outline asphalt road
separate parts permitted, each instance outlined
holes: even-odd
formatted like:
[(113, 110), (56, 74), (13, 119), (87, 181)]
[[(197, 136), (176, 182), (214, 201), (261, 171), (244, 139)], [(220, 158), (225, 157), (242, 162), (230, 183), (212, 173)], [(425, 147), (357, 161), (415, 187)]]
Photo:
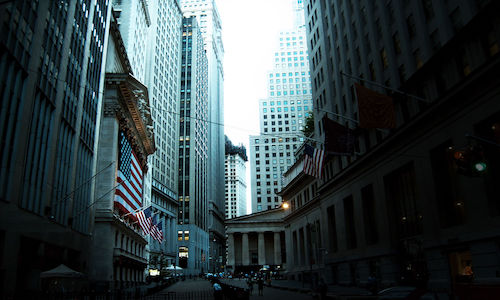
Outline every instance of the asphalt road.
[[(208, 280), (201, 279), (187, 279), (184, 281), (180, 281), (172, 285), (156, 294), (158, 296), (164, 296), (171, 295), (172, 299), (174, 294), (181, 299), (186, 299), (190, 298), (195, 299), (213, 299), (213, 290), (211, 284)], [(289, 291), (265, 286), (263, 290), (263, 295), (259, 297), (257, 286), (258, 285), (254, 284), (253, 294), (250, 296), (250, 300), (263, 300), (270, 299), (275, 300), (279, 299), (296, 300), (309, 300), (313, 299), (311, 295), (299, 292)], [(234, 286), (246, 288), (246, 284), (244, 280), (233, 279), (226, 279), (221, 282)]]

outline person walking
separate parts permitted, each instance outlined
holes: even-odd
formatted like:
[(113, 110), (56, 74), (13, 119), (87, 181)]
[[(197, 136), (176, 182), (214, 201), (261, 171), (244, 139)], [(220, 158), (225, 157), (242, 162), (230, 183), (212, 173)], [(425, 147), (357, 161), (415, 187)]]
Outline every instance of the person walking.
[(322, 300), (327, 299), (326, 296), (328, 288), (323, 278), (321, 278), (318, 284), (318, 290), (320, 295), (320, 299)]
[(252, 296), (253, 288), (253, 283), (252, 278), (248, 278), (247, 280), (247, 284), (250, 296), (251, 294)]
[(217, 300), (222, 300), (223, 298), (223, 294), (222, 287), (218, 279), (215, 279), (213, 282), (214, 295), (214, 299)]
[(258, 287), (259, 296), (263, 296), (263, 288), (264, 282), (262, 278), (263, 277), (259, 277), (257, 281)]

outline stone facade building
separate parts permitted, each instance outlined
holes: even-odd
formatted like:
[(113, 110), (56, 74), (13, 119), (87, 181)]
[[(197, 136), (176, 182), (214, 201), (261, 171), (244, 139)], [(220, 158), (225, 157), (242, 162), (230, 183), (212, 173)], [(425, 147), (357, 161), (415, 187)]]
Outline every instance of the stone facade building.
[(227, 245), (227, 255), (226, 270), (235, 274), (244, 273), (257, 272), (263, 269), (274, 271), (286, 271), (287, 253), (285, 243), (285, 231), (283, 219), (285, 212), (284, 208), (279, 207), (274, 209), (234, 218), (230, 219), (226, 219)]
[[(125, 185), (117, 180), (118, 169), (122, 159), (118, 156), (123, 150), (124, 138), (128, 141), (143, 173), (148, 172), (147, 157), (155, 152), (155, 147), (150, 107), (147, 88), (134, 77), (116, 21), (111, 23), (106, 66), (105, 86), (100, 134), (97, 155), (97, 170), (103, 170), (100, 179), (97, 184), (94, 203), (95, 209), (95, 219), (90, 258), (90, 269), (89, 278), (97, 291), (116, 290), (126, 291), (144, 283), (148, 254), (145, 247), (148, 243), (147, 237), (132, 217), (136, 212), (125, 213), (116, 206), (116, 190)], [(142, 190), (136, 192), (142, 195)]]
[[(285, 223), (290, 265), (288, 276), (312, 282), (323, 276), (329, 284), (365, 286), (369, 277), (375, 278), (380, 287), (395, 285), (422, 285), (436, 292), (458, 296), (488, 294), (484, 299), (493, 299), (498, 293), (500, 218), (499, 186), (500, 174), (500, 155), (499, 58), (500, 29), (498, 15), (492, 12), (500, 9), (497, 1), (359, 1), (305, 1), (314, 103), (316, 120), (315, 138), (323, 141), (328, 134), (320, 120), (326, 116), (354, 130), (356, 138), (352, 155), (327, 155), (321, 179), (303, 174), (303, 158), (285, 173), (285, 183), (281, 194), (291, 207)], [(395, 128), (360, 128), (359, 94), (353, 83), (358, 83), (394, 99)], [(314, 250), (308, 253), (301, 250), (310, 247)]]

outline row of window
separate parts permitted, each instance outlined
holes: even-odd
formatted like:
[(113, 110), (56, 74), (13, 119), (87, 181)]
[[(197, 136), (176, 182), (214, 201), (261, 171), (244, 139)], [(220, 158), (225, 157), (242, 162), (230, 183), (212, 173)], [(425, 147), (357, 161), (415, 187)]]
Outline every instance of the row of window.
[[(291, 101), (284, 100), (283, 103), (283, 105), (288, 105), (289, 101), (292, 106), (293, 104), (294, 106), (295, 102), (294, 100), (289, 100)], [(274, 106), (275, 105), (275, 101), (270, 101), (269, 104), (270, 106)], [(307, 100), (303, 100), (303, 104), (308, 104), (309, 102), (309, 100), (305, 99)], [(276, 105), (282, 105), (282, 101), (276, 101)], [(267, 102), (263, 101), (265, 102), (262, 102), (262, 106), (267, 106)], [(297, 100), (297, 104), (301, 104), (301, 100)]]
[[(277, 107), (276, 109), (274, 108), (270, 108), (269, 112), (288, 112), (289, 110), (293, 112), (293, 111), (297, 110), (298, 111), (302, 111), (303, 108), (305, 112), (306, 111), (309, 111), (309, 106), (303, 106), (305, 107), (299, 106), (296, 107), (294, 106), (290, 107)], [(267, 113), (268, 112), (267, 108), (263, 108), (263, 113)]]
[[(269, 78), (277, 77), (275, 78), (282, 77), (286, 77), (287, 75), (287, 73), (285, 72), (281, 73), (271, 73), (269, 74)], [(295, 75), (295, 76), (299, 76), (299, 73), (300, 72), (288, 72), (288, 76), (291, 77)], [(301, 76), (305, 76), (306, 74), (305, 70), (300, 73)], [(308, 75), (310, 75), (310, 72), (307, 72), (307, 76)]]
[[(291, 41), (297, 40), (297, 37), (293, 36), (290, 38), (291, 37), (287, 37), (285, 38), (287, 42), (288, 41), (293, 40)], [(304, 38), (301, 36), (299, 36), (298, 39), (301, 40)], [(281, 38), (280, 37), (280, 41), (284, 41), (284, 38)]]
[(272, 91), (270, 92), (270, 96), (286, 96), (291, 95), (289, 96), (298, 95), (303, 95), (312, 94), (312, 90), (291, 90), (289, 91), (278, 91), (276, 92)]

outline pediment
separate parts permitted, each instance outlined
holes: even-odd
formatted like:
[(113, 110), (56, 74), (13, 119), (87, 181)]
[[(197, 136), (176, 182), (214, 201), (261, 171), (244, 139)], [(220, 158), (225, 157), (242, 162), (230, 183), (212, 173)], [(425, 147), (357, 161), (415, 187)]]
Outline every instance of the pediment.
[(249, 223), (260, 223), (277, 222), (279, 223), (283, 221), (285, 214), (285, 210), (281, 208), (273, 209), (242, 216), (235, 218), (225, 220), (226, 224)]

